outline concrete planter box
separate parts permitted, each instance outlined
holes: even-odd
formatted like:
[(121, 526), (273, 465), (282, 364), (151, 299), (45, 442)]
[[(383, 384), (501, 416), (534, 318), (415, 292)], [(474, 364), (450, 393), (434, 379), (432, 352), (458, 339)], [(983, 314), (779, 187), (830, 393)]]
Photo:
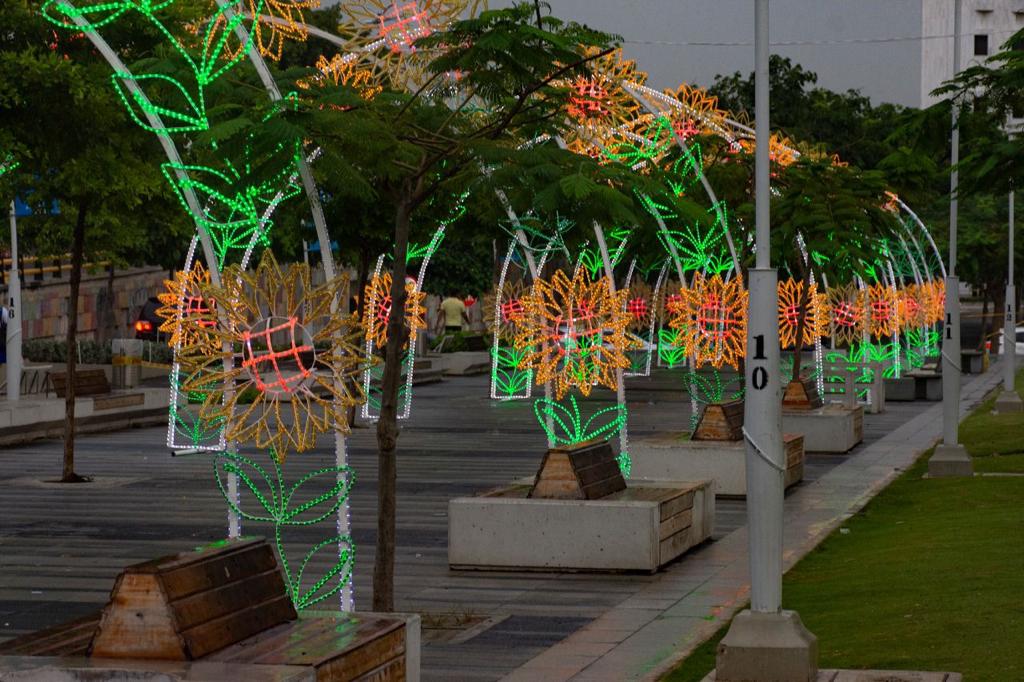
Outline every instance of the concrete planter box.
[[(746, 476), (745, 447), (743, 441), (700, 441), (686, 440), (681, 432), (646, 438), (631, 438), (630, 453), (633, 461), (631, 474), (637, 478), (655, 483), (666, 480), (677, 480), (710, 478), (713, 482), (713, 491), (716, 495), (729, 496), (746, 496)], [(785, 484), (787, 488), (803, 479), (805, 456), (802, 436), (794, 434), (784, 434), (787, 463)]]
[(964, 374), (981, 374), (988, 370), (989, 362), (989, 355), (987, 351), (969, 350), (961, 350), (961, 369)]
[(689, 482), (654, 482), (629, 480), (627, 489), (598, 500), (561, 500), (525, 498), (532, 482), (513, 484), (478, 496), (452, 499), (449, 503), (449, 563), (452, 568), (471, 569), (574, 571), (635, 571), (656, 572), (659, 568), (710, 537), (714, 520), (714, 501), (709, 481)]
[(908, 373), (904, 376), (914, 379), (916, 398), (920, 400), (933, 401), (942, 401), (942, 374), (937, 372), (916, 370)]
[(885, 399), (888, 401), (901, 402), (910, 402), (917, 399), (916, 383), (913, 377), (905, 376), (897, 377), (884, 378), (885, 388)]
[(919, 400), (928, 400), (932, 402), (939, 402), (942, 398), (942, 375), (937, 372), (923, 372), (920, 374), (912, 374), (913, 380)]
[[(783, 427), (786, 432), (804, 434), (804, 450), (812, 452), (843, 453), (847, 452), (863, 440), (863, 420), (864, 410), (862, 406), (849, 407), (839, 404), (830, 404), (823, 407), (808, 411), (790, 410), (783, 409)], [(887, 400), (889, 397), (889, 386), (885, 388)]]

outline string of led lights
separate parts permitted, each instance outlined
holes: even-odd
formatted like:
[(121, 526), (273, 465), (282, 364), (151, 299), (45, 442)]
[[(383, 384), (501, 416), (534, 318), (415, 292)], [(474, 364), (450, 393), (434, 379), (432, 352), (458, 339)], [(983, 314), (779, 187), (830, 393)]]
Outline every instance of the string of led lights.
[[(168, 3), (134, 7), (127, 2), (118, 7), (89, 4), (81, 13), (67, 2), (49, 2), (43, 10), (56, 12), (56, 23), (77, 27), (94, 34), (96, 26), (115, 19), (129, 9), (137, 9), (169, 38), (171, 44), (192, 68), (198, 92), (191, 91), (180, 82), (168, 79), (160, 74), (142, 74), (138, 79), (130, 74), (107, 47), (105, 55), (115, 69), (114, 83), (130, 113), (140, 125), (164, 138), (187, 129), (205, 129), (210, 124), (205, 118), (203, 89), (237, 63), (239, 57), (230, 55), (228, 35), (233, 31), (240, 39), (236, 56), (249, 51), (250, 40), (245, 33), (242, 16), (233, 12), (234, 6), (219, 2), (219, 9), (207, 24), (201, 59), (193, 60), (185, 49), (183, 41), (177, 41), (152, 14)], [(251, 251), (252, 239), (246, 240), (244, 231), (265, 232), (268, 217), (277, 203), (287, 197), (269, 187), (257, 185), (231, 194), (192, 180), (178, 158), (172, 144), (162, 139), (170, 164), (165, 171), (189, 211), (197, 220), (209, 261), (222, 266), (228, 248), (247, 242), (245, 261)], [(164, 82), (183, 101), (186, 107), (154, 106), (138, 84), (148, 82)], [(212, 220), (202, 210), (193, 190), (197, 187), (212, 190), (204, 209), (220, 209), (218, 217)], [(219, 242), (220, 258), (214, 258), (205, 242), (210, 241), (210, 234), (219, 235), (217, 222), (227, 226), (226, 237)], [(170, 438), (183, 424), (177, 396), (173, 396), (169, 425)], [(240, 530), (237, 514), (229, 518), (230, 535), (237, 535)], [(258, 202), (266, 200), (266, 196), (272, 197), (261, 219), (257, 212)], [(307, 190), (311, 184), (311, 176), (302, 172), (304, 159), (297, 159)], [(112, 10), (107, 16), (91, 23), (85, 16)], [(165, 126), (159, 118), (162, 113), (182, 125)], [(193, 428), (189, 434), (192, 440), (209, 430)], [(339, 514), (339, 528), (347, 527), (347, 509), (344, 518)], [(217, 180), (230, 182), (234, 179), (220, 172)], [(176, 393), (180, 382), (173, 376), (172, 393)], [(229, 489), (233, 495), (238, 483), (229, 479)], [(336, 448), (343, 459), (344, 444), (342, 439)], [(332, 277), (332, 264), (324, 262), (327, 275)], [(262, 2), (249, 5), (254, 12), (261, 10)], [(316, 220), (319, 206), (311, 200)], [(232, 394), (233, 387), (224, 392), (225, 400)], [(225, 358), (224, 366), (229, 368), (232, 358)], [(219, 61), (222, 53), (228, 56), (224, 62)], [(136, 114), (135, 106), (139, 107), (142, 118)], [(216, 176), (218, 169), (202, 169), (212, 171)], [(90, 36), (96, 44), (98, 36)], [(237, 231), (244, 230), (240, 239)], [(261, 76), (267, 71), (264, 64)]]
[[(297, 147), (279, 150), (285, 171), (250, 182), (249, 160), (222, 159), (217, 167), (186, 165), (170, 153), (163, 172), (196, 222), (211, 281), (204, 282), (192, 248), (177, 289), (177, 320), (193, 320), (190, 330), (174, 327), (189, 376), (171, 385), (204, 400), (202, 411), (228, 449), (220, 458), (227, 482), (217, 479), (234, 517), (274, 523), (293, 599), (300, 608), (348, 588), (353, 549), (347, 532), (347, 469), (337, 466), (314, 475), (333, 474), (338, 484), (317, 503), (338, 504), (317, 522), (338, 511), (338, 534), (314, 546), (293, 576), (279, 539), (286, 506), (259, 519), (242, 512), (237, 493), (239, 480), (264, 504), (244, 473), (249, 464), (231, 449), (234, 439), (251, 440), (270, 451), (279, 490), (283, 490), (280, 466), (290, 448), (300, 452), (321, 433), (346, 427), (340, 405), (370, 404), (359, 395), (340, 392), (337, 370), (322, 417), (306, 419), (317, 433), (287, 429), (281, 422), (281, 397), (300, 395), (317, 379), (316, 364), (331, 361), (320, 346), (330, 341), (317, 335), (334, 324), (339, 296), (318, 195), (306, 160)], [(599, 159), (624, 163), (641, 173), (666, 156), (673, 140), (685, 154), (669, 190), (678, 196), (699, 179), (711, 201), (714, 227), (707, 231), (678, 222), (655, 197), (647, 199), (678, 275), (677, 295), (662, 307), (673, 309), (675, 326), (659, 330), (658, 349), (662, 361), (662, 332), (671, 332), (670, 348), (718, 368), (735, 362), (745, 342), (745, 328), (733, 313), (745, 295), (724, 205), (718, 201), (703, 172), (703, 160), (693, 138), (708, 131), (729, 140), (729, 154), (753, 153), (750, 129), (717, 109), (717, 102), (698, 89), (682, 86), (674, 93), (657, 93), (644, 85), (645, 76), (617, 51), (596, 60), (591, 75), (570, 82), (566, 113), (578, 124), (568, 147)], [(610, 231), (611, 254), (600, 226), (594, 226), (600, 250), (578, 254), (581, 267), (570, 280), (561, 270), (549, 281), (539, 276), (551, 251), (566, 248), (559, 228), (543, 233), (539, 250), (532, 247), (525, 227), (503, 201), (515, 230), (515, 243), (529, 267), (533, 287), (523, 297), (523, 318), (505, 362), (512, 362), (545, 389), (545, 401), (534, 409), (551, 444), (597, 431), (597, 437), (620, 434), (622, 469), (629, 468), (622, 375), (637, 340), (624, 332), (636, 314), (628, 308), (629, 289), (615, 290), (613, 267), (621, 260), (630, 231)], [(315, 6), (317, 0), (220, 0), (201, 37), (202, 54), (195, 56), (153, 16), (170, 1), (97, 3), (80, 10), (61, 0), (49, 0), (43, 8), (54, 23), (91, 33), (129, 11), (140, 13), (162, 31), (193, 73), (189, 79), (175, 80), (159, 73), (133, 74), (115, 65), (112, 80), (132, 118), (164, 142), (209, 128), (205, 90), (248, 54), (273, 100), (282, 101), (262, 57), (279, 58), (284, 41), (319, 34), (304, 24), (300, 10)], [(478, 4), (456, 0), (354, 0), (346, 4), (345, 52), (317, 62), (318, 76), (305, 80), (305, 88), (345, 82), (371, 97), (383, 83), (402, 88), (421, 81), (427, 56), (414, 43)], [(277, 309), (280, 315), (255, 317), (242, 290), (257, 291), (260, 283), (245, 279), (244, 265), (221, 284), (219, 276), (231, 252), (245, 248), (244, 264), (255, 246), (265, 241), (276, 205), (298, 194), (296, 167), (313, 211), (330, 288), (316, 300)], [(891, 249), (878, 277), (860, 296), (861, 318), (849, 334), (852, 353), (855, 331), (875, 339), (862, 346), (862, 352), (880, 354), (900, 353), (899, 335), (910, 327), (928, 343), (917, 308), (933, 311), (941, 296), (934, 281), (899, 287)], [(572, 388), (586, 395), (595, 384), (617, 389), (617, 405), (607, 411), (610, 426), (589, 427), (598, 414), (583, 422), (573, 395), (568, 409), (551, 400), (551, 383), (559, 400)], [(824, 329), (835, 327), (832, 291), (826, 284), (823, 293), (810, 296), (812, 310), (780, 310), (780, 323), (810, 319), (817, 352)], [(337, 544), (339, 561), (310, 591), (299, 588), (307, 561), (324, 547)], [(364, 390), (369, 391), (372, 319), (363, 331), (365, 354), (347, 347), (338, 361), (364, 376)], [(775, 135), (770, 142), (773, 163), (781, 169), (800, 156), (789, 141)], [(514, 249), (510, 247), (493, 307), (496, 317), (515, 300), (502, 289)], [(442, 224), (427, 249), (411, 293), (420, 294), (427, 262), (445, 233)], [(409, 348), (403, 411), (407, 417), (411, 399), (412, 352)], [(547, 315), (553, 297), (570, 306), (557, 324)], [(251, 407), (241, 407), (237, 378), (257, 396)], [(272, 425), (246, 432), (240, 422), (258, 415)], [(667, 263), (649, 300), (660, 300)], [(529, 341), (522, 340), (530, 326), (547, 329)], [(344, 463), (344, 439), (338, 436), (336, 463)], [(340, 575), (337, 587), (322, 594), (327, 583)], [(650, 313), (649, 334), (653, 342), (656, 315)], [(318, 315), (326, 320), (318, 330), (309, 325)], [(709, 398), (721, 383), (700, 390)], [(243, 349), (236, 369), (235, 342)], [(256, 268), (267, 274), (266, 256)], [(603, 265), (604, 278), (593, 280)], [(380, 259), (374, 276), (382, 276)]]

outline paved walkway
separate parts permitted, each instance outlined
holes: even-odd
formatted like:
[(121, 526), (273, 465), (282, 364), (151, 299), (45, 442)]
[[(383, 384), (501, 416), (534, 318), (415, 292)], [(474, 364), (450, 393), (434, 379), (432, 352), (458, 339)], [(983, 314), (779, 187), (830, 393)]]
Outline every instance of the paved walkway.
[[(745, 524), (720, 540), (703, 547), (659, 575), (656, 580), (505, 678), (509, 680), (538, 682), (550, 680), (597, 681), (644, 679), (656, 680), (727, 622), (749, 599), (748, 535)], [(799, 487), (786, 497), (784, 512), (784, 570), (788, 570), (840, 524), (860, 509), (942, 436), (942, 406), (940, 402), (854, 454), (809, 485)], [(987, 374), (963, 378), (961, 419), (1000, 383), (1001, 368), (994, 364)]]
[[(447, 565), (447, 502), (452, 497), (475, 494), (535, 472), (545, 444), (528, 402), (497, 403), (488, 399), (486, 375), (417, 387), (412, 418), (403, 425), (399, 458), (396, 606), (424, 614), (423, 672), (425, 680), (494, 681), (521, 668), (519, 679), (562, 679), (577, 673), (603, 680), (635, 678), (669, 661), (677, 647), (693, 644), (743, 602), (746, 569), (743, 501), (718, 500), (714, 540), (658, 575), (573, 574), (451, 571)], [(45, 483), (59, 475), (62, 444), (58, 439), (0, 450), (0, 638), (10, 637), (95, 611), (106, 602), (114, 578), (123, 566), (223, 538), (226, 513), (207, 456), (169, 457), (162, 427), (83, 436), (76, 445), (78, 472), (96, 476), (94, 484), (64, 485)], [(799, 519), (790, 525), (789, 561), (811, 544), (807, 525), (815, 525), (818, 538), (880, 482), (926, 445), (938, 428), (937, 408), (927, 403), (891, 403), (889, 412), (865, 417), (866, 443), (849, 456), (809, 456), (804, 482), (787, 495), (787, 513)], [(357, 608), (369, 607), (374, 556), (377, 473), (374, 432), (357, 429), (349, 441), (350, 462), (358, 477), (351, 493), (353, 534), (357, 547), (355, 582)], [(666, 371), (628, 383), (631, 436), (686, 427), (690, 401), (679, 389), (678, 376)], [(326, 440), (319, 449), (288, 457), (284, 472), (293, 481), (333, 461), (333, 449)], [(292, 556), (321, 540), (322, 528), (297, 529), (286, 548)], [(589, 411), (609, 404), (613, 394), (597, 392), (582, 408)], [(898, 457), (888, 454), (902, 439), (917, 443)], [(967, 398), (980, 396), (986, 389), (967, 382)], [(265, 534), (268, 528), (246, 523), (245, 533)], [(315, 558), (308, 569), (313, 576), (327, 566)], [(999, 372), (991, 371), (980, 379), (995, 384)], [(817, 481), (830, 481), (824, 492), (818, 492)]]

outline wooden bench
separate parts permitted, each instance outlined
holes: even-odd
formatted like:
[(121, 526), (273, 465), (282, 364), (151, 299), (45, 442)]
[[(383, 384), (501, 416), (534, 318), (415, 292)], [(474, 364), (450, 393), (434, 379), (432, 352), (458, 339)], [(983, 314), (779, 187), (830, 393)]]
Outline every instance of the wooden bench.
[(239, 670), (236, 679), (251, 679), (245, 673), (255, 666), (291, 666), (313, 671), (316, 680), (332, 682), (407, 680), (406, 623), (402, 618), (373, 614), (331, 613), (299, 618), (291, 602), (283, 575), (271, 545), (264, 538), (217, 543), (199, 550), (165, 557), (126, 568), (117, 578), (108, 604), (101, 612), (0, 644), (0, 679), (5, 668), (4, 656), (31, 657), (67, 657), (69, 667), (83, 658), (123, 661), (136, 671), (146, 661), (216, 662)]
[[(111, 386), (104, 370), (99, 369), (76, 370), (74, 377), (74, 389), (76, 397), (95, 395), (102, 395), (111, 393)], [(63, 372), (50, 372), (50, 379), (57, 397), (62, 398), (66, 397), (67, 385), (67, 371)]]

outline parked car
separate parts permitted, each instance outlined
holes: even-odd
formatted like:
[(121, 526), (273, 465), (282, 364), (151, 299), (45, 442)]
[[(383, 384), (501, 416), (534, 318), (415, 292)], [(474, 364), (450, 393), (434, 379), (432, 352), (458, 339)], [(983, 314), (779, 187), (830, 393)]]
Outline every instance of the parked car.
[[(1024, 326), (1018, 326), (1015, 330), (1015, 337), (1016, 341), (1015, 348), (1015, 354), (1020, 355), (1024, 355)], [(999, 334), (999, 353), (1003, 354), (1004, 334)]]
[(138, 318), (134, 324), (135, 338), (147, 341), (167, 341), (167, 334), (159, 331), (160, 326), (165, 322), (164, 318), (157, 314), (157, 310), (161, 307), (160, 301), (154, 297), (150, 297), (141, 308)]

